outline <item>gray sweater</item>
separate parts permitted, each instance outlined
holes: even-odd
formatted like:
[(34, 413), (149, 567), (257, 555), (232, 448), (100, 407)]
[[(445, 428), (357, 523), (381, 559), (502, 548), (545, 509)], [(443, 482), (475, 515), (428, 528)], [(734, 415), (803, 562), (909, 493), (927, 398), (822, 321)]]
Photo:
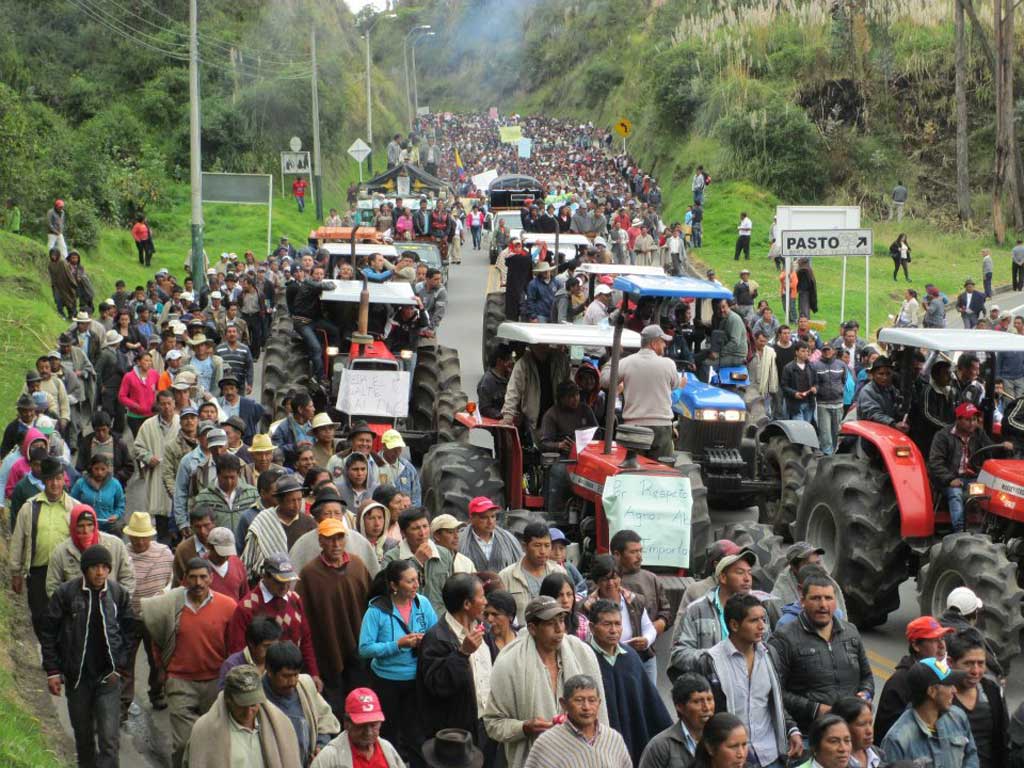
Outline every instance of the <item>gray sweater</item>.
[[(651, 349), (645, 348), (623, 359), (619, 364), (618, 375), (619, 381), (624, 383), (624, 398), (623, 421), (627, 424), (646, 426), (670, 426), (673, 419), (672, 406), (672, 390), (680, 386), (680, 376), (672, 360), (658, 355)], [(611, 379), (610, 365), (606, 365), (601, 374), (601, 387), (608, 387)]]

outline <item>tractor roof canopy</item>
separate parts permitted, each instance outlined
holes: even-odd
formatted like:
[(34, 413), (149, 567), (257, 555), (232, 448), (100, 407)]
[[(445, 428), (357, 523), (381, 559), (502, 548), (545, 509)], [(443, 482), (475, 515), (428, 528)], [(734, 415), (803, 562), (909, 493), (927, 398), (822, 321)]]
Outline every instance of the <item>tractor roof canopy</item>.
[(660, 297), (714, 299), (733, 299), (732, 291), (715, 282), (689, 277), (676, 277), (663, 275), (631, 275), (615, 277), (613, 288), (638, 297)]
[[(404, 282), (387, 282), (385, 283), (368, 283), (369, 297), (370, 304), (406, 305), (417, 305), (416, 299), (411, 284)], [(321, 300), (326, 301), (354, 303), (359, 303), (364, 282), (356, 280), (333, 280), (334, 288), (321, 294)]]
[(626, 264), (582, 263), (574, 269), (574, 272), (590, 275), (627, 275), (660, 276), (665, 276), (664, 268), (658, 266), (630, 265)]
[(957, 329), (883, 328), (879, 334), (879, 341), (888, 344), (915, 347), (942, 352), (976, 351), (991, 352), (1024, 352), (1024, 336), (1017, 334), (998, 331)]
[[(503, 322), (497, 329), (497, 337), (508, 341), (559, 346), (613, 347), (614, 328), (578, 324)], [(622, 336), (622, 348), (639, 348), (641, 344), (640, 335), (634, 331), (623, 329)]]
[[(398, 258), (398, 250), (394, 245), (382, 243), (355, 243), (355, 254), (368, 256), (379, 253), (387, 259), (394, 261)], [(352, 254), (352, 244), (344, 242), (328, 242), (320, 246), (329, 253), (344, 256), (348, 256)]]
[[(524, 244), (544, 242), (553, 248), (556, 237), (554, 233), (538, 232), (521, 232), (521, 238)], [(558, 234), (558, 239), (559, 247), (568, 246), (591, 246), (593, 242), (582, 234)]]

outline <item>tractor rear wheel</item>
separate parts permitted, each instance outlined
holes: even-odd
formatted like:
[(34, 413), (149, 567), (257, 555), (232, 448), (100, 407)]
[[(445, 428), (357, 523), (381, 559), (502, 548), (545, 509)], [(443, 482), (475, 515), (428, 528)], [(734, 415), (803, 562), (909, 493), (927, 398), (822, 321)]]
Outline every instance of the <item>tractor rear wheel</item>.
[(796, 445), (780, 434), (772, 436), (763, 446), (760, 463), (764, 480), (776, 483), (779, 487), (779, 497), (770, 499), (762, 498), (758, 505), (760, 522), (770, 525), (779, 536), (788, 541), (792, 536), (791, 526), (796, 519), (801, 493), (805, 486), (809, 472), (816, 460), (815, 452), (804, 446)]
[(490, 370), (490, 356), (499, 343), (497, 336), (498, 325), (505, 321), (505, 292), (493, 292), (486, 295), (484, 309), (482, 343), (483, 370)]
[(486, 496), (503, 508), (505, 497), (504, 483), (496, 460), (489, 450), (465, 443), (449, 442), (436, 444), (429, 449), (423, 461), (421, 472), (424, 505), (432, 518), (445, 513), (454, 515), (458, 520), (468, 520), (468, 501), (477, 496)]
[(869, 459), (849, 454), (821, 456), (813, 476), (803, 492), (795, 526), (795, 536), (825, 550), (824, 561), (830, 573), (843, 589), (850, 620), (862, 630), (884, 623), (889, 613), (899, 608), (899, 587), (908, 576), (908, 550), (901, 537), (899, 508), (890, 478), (884, 468)]
[(704, 572), (707, 551), (712, 541), (711, 521), (706, 488), (703, 481), (699, 465), (694, 462), (690, 452), (676, 452), (675, 470), (690, 479), (690, 484), (692, 500), (689, 569), (690, 574)]
[(749, 548), (757, 554), (758, 564), (753, 570), (754, 589), (770, 593), (779, 574), (785, 568), (785, 545), (782, 538), (774, 532), (771, 526), (753, 522), (744, 522), (728, 525), (723, 531), (722, 538), (730, 540), (742, 547)]
[(931, 547), (927, 564), (922, 567), (917, 579), (919, 605), (923, 615), (940, 616), (946, 609), (946, 598), (955, 587), (967, 586), (983, 601), (979, 625), (996, 656), (1006, 669), (1011, 659), (1021, 652), (1021, 632), (1024, 627), (1022, 608), (1024, 593), (1019, 584), (1017, 565), (1007, 558), (1005, 546), (995, 543), (986, 535), (970, 533), (955, 533), (946, 536)]
[(439, 431), (441, 441), (459, 439), (466, 433), (454, 419), (454, 414), (465, 407), (466, 399), (461, 387), (460, 365), (457, 351), (451, 348), (440, 346), (425, 345), (418, 348), (416, 366), (413, 373), (412, 388), (408, 420), (409, 428), (416, 431)]

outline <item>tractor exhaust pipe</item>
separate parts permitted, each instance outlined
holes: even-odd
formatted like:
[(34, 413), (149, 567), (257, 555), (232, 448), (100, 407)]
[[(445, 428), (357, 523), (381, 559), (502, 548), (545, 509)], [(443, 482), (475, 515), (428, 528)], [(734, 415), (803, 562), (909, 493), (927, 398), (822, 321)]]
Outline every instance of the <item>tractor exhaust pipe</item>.
[(368, 287), (368, 280), (364, 272), (362, 275), (362, 290), (361, 288), (356, 332), (351, 337), (353, 342), (359, 344), (361, 354), (366, 345), (373, 344), (373, 339), (368, 333), (369, 290)]
[[(610, 377), (606, 407), (605, 439), (603, 453), (607, 455), (611, 454), (614, 435), (615, 413), (615, 406), (617, 398), (618, 382), (618, 372), (621, 353), (621, 341), (625, 319), (625, 310), (626, 298), (623, 294), (622, 305), (615, 323), (614, 330), (612, 352), (610, 366)], [(607, 406), (610, 400), (610, 407)]]

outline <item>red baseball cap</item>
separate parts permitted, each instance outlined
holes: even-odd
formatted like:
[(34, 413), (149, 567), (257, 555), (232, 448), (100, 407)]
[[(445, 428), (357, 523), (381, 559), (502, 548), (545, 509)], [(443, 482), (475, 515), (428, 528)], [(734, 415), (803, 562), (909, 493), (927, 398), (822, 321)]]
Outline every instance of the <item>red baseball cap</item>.
[(908, 623), (906, 627), (906, 637), (908, 641), (935, 639), (941, 638), (954, 632), (953, 628), (942, 626), (933, 616), (922, 616)]
[(499, 510), (500, 508), (497, 504), (490, 499), (484, 496), (479, 496), (472, 499), (468, 506), (468, 511), (471, 516), (481, 514), (493, 510)]
[(375, 692), (368, 688), (358, 688), (351, 691), (345, 699), (345, 714), (356, 724), (362, 724), (374, 722), (383, 722), (385, 718), (378, 698)]
[(964, 402), (956, 407), (955, 412), (956, 418), (970, 418), (980, 413), (980, 410), (973, 404), (969, 402)]

